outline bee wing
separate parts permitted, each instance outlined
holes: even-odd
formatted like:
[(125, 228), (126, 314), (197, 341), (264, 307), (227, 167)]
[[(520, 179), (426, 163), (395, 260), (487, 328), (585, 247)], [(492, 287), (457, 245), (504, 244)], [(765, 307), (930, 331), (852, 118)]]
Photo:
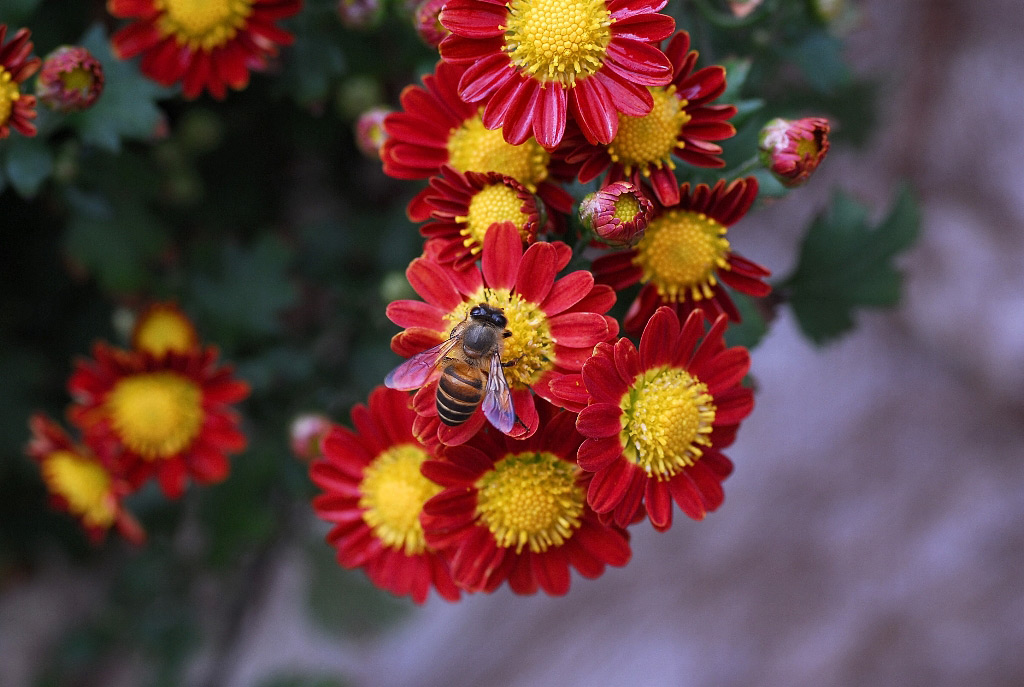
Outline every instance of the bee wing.
[(490, 360), (490, 367), (482, 407), (484, 414), (494, 427), (506, 434), (513, 428), (516, 418), (513, 406), (509, 387), (504, 375), (499, 354), (493, 354)]
[(424, 385), (439, 362), (460, 342), (459, 338), (452, 337), (431, 348), (414, 355), (389, 373), (383, 383), (389, 388), (406, 391), (417, 389)]

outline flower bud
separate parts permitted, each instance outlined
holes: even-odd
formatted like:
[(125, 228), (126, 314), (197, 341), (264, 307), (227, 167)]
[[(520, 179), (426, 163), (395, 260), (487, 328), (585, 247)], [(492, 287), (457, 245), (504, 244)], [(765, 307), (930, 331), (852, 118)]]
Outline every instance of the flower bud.
[(380, 0), (339, 0), (337, 7), (338, 16), (345, 27), (352, 29), (367, 29), (372, 28), (379, 24), (383, 17), (384, 7)]
[(804, 184), (825, 157), (829, 147), (828, 135), (830, 128), (828, 120), (823, 118), (806, 118), (795, 120), (777, 118), (770, 121), (762, 128), (759, 139), (760, 160), (784, 186), (792, 188)]
[(380, 159), (380, 149), (387, 137), (383, 124), (384, 119), (392, 110), (382, 107), (376, 107), (368, 110), (358, 117), (355, 127), (355, 136), (357, 145), (362, 153), (368, 157), (376, 159)]
[(329, 419), (322, 415), (310, 413), (297, 416), (292, 422), (290, 428), (290, 447), (294, 454), (302, 460), (307, 461), (315, 460), (321, 456), (320, 443), (322, 438), (330, 429), (332, 425)]
[(581, 202), (579, 209), (579, 216), (585, 227), (591, 231), (602, 241), (613, 246), (627, 246), (635, 244), (642, 237), (653, 211), (653, 204), (631, 182), (617, 181), (585, 197)]
[(750, 15), (755, 10), (763, 4), (763, 0), (728, 0), (728, 4), (731, 12), (736, 19), (743, 19)]
[(86, 110), (94, 104), (102, 92), (104, 84), (104, 76), (102, 66), (84, 47), (64, 45), (55, 49), (44, 60), (36, 82), (36, 91), (39, 101), (48, 107), (62, 113), (68, 113)]
[(450, 32), (439, 22), (439, 16), (448, 0), (422, 0), (417, 6), (414, 17), (414, 27), (421, 38), (428, 46), (437, 48), (440, 43)]

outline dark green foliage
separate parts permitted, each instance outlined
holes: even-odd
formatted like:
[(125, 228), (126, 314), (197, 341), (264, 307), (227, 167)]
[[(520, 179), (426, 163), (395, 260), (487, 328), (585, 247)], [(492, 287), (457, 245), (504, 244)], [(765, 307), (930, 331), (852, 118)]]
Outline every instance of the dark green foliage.
[(919, 220), (917, 207), (909, 190), (902, 189), (890, 213), (877, 227), (870, 226), (866, 207), (841, 192), (836, 193), (829, 209), (813, 222), (802, 244), (798, 263), (793, 273), (778, 286), (788, 297), (803, 332), (813, 341), (821, 345), (854, 327), (854, 310), (866, 307), (891, 307), (899, 301), (901, 276), (894, 263), (896, 257), (912, 245), (917, 235)]

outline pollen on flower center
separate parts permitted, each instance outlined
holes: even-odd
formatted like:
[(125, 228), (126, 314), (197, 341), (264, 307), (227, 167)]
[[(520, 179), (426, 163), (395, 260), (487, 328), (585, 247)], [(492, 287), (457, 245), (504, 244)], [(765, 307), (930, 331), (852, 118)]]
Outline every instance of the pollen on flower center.
[(577, 80), (591, 75), (603, 67), (606, 49), (611, 40), (611, 17), (604, 0), (511, 0), (505, 28), (505, 44), (503, 48), (509, 55), (511, 61), (520, 71), (546, 82), (557, 82), (564, 86), (572, 87)]
[(136, 349), (148, 351), (157, 357), (169, 351), (186, 353), (196, 347), (195, 331), (190, 321), (175, 309), (160, 308), (152, 310), (144, 315), (137, 326), (133, 342)]
[(481, 116), (477, 114), (452, 131), (447, 142), (449, 163), (460, 172), (494, 172), (514, 178), (531, 192), (536, 192), (538, 184), (547, 178), (550, 155), (532, 138), (520, 145), (512, 145), (505, 141), (500, 129), (489, 130), (484, 127)]
[(225, 43), (235, 36), (236, 32), (245, 25), (247, 17), (251, 14), (254, 0), (154, 0), (154, 7), (162, 13), (157, 21), (157, 25), (162, 35), (173, 35), (180, 45), (186, 45), (192, 49), (201, 48), (208, 51)]
[(18, 83), (13, 80), (12, 74), (0, 66), (0, 125), (6, 123), (10, 117), (14, 104), (21, 96)]
[(41, 466), (42, 475), (50, 490), (64, 499), (67, 503), (68, 511), (83, 518), (84, 523), (90, 526), (107, 527), (114, 521), (116, 514), (116, 503), (110, 495), (111, 480), (108, 472), (96, 461), (87, 459), (71, 451), (59, 450), (46, 456)]
[(662, 297), (672, 301), (680, 300), (688, 294), (695, 300), (713, 297), (712, 287), (717, 284), (714, 270), (730, 268), (726, 259), (730, 246), (725, 236), (727, 230), (725, 226), (702, 213), (672, 210), (651, 221), (642, 240), (637, 245), (637, 253), (632, 262), (643, 269), (642, 279), (653, 283)]
[(147, 460), (169, 458), (186, 448), (200, 432), (204, 415), (201, 404), (202, 392), (194, 382), (173, 372), (155, 372), (132, 375), (119, 380), (109, 394), (106, 404), (113, 428), (126, 446)]
[(466, 216), (455, 216), (456, 221), (466, 225), (459, 231), (465, 238), (463, 244), (475, 254), (481, 251), (487, 230), (495, 223), (511, 222), (515, 225), (524, 240), (528, 239), (528, 232), (524, 231), (530, 216), (523, 212), (523, 200), (514, 188), (502, 183), (493, 183), (475, 193), (469, 203)]
[(635, 221), (642, 210), (640, 204), (636, 197), (631, 193), (622, 193), (616, 199), (614, 203), (614, 208), (613, 217), (623, 222)]
[(363, 518), (373, 531), (374, 535), (386, 546), (404, 551), (405, 555), (416, 555), (422, 553), (426, 546), (423, 530), (419, 518), (424, 503), (440, 491), (441, 487), (423, 476), (420, 471), (420, 465), (429, 457), (425, 451), (413, 444), (401, 444), (390, 448), (380, 454), (365, 468), (359, 488), (361, 494), (358, 504), (363, 511)]
[(712, 397), (707, 393), (707, 386), (681, 368), (667, 368), (661, 367), (639, 375), (620, 403), (624, 413), (624, 424), (620, 435), (626, 458), (646, 471), (648, 475), (667, 480), (684, 467), (693, 465), (703, 453), (701, 446), (711, 446), (710, 435), (716, 412)]
[(666, 166), (670, 169), (675, 169), (672, 153), (675, 149), (684, 147), (684, 143), (678, 139), (680, 130), (692, 119), (685, 109), (687, 101), (676, 96), (675, 85), (662, 89), (649, 89), (654, 101), (651, 113), (641, 117), (634, 117), (618, 114), (619, 125), (617, 134), (607, 149), (612, 160), (623, 165), (627, 174), (638, 168), (646, 177), (650, 175), (652, 166), (659, 168)]
[(544, 372), (551, 368), (555, 359), (555, 344), (546, 315), (537, 305), (506, 289), (496, 289), (484, 288), (445, 317), (452, 327), (463, 321), (474, 306), (484, 303), (503, 310), (511, 336), (503, 339), (503, 351), (501, 359), (504, 363), (515, 362), (503, 370), (509, 386), (514, 389), (528, 388), (539, 379)]
[(505, 548), (514, 548), (518, 555), (526, 545), (534, 553), (544, 552), (550, 547), (563, 545), (579, 527), (584, 509), (585, 491), (575, 482), (578, 468), (550, 453), (523, 453), (507, 456), (495, 464), (494, 468), (477, 481), (478, 497), (476, 514), (482, 524), (490, 530), (498, 546)]

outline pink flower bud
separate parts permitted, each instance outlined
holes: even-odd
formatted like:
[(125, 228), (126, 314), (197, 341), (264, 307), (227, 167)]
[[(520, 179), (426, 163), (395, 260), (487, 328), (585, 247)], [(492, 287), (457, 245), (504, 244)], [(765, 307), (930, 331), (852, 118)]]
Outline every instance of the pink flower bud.
[(828, 135), (830, 128), (828, 120), (823, 118), (806, 118), (795, 120), (776, 118), (767, 123), (761, 130), (759, 147), (761, 161), (785, 187), (795, 187), (804, 184), (825, 157), (829, 147)]
[(417, 6), (414, 17), (415, 28), (420, 37), (428, 46), (436, 48), (445, 37), (450, 33), (439, 21), (439, 16), (448, 0), (423, 0)]
[(59, 112), (68, 113), (86, 110), (94, 104), (102, 92), (104, 84), (104, 76), (102, 66), (84, 47), (66, 45), (57, 48), (44, 59), (36, 84), (36, 91), (39, 101), (48, 107)]
[(380, 149), (387, 137), (383, 124), (384, 118), (392, 111), (388, 108), (376, 107), (365, 111), (357, 120), (355, 128), (356, 143), (362, 153), (368, 157), (378, 159), (380, 158)]
[(638, 190), (631, 182), (617, 181), (583, 198), (579, 208), (579, 215), (582, 223), (602, 241), (613, 246), (628, 246), (637, 242), (643, 235), (653, 210), (652, 202)]
[(383, 19), (384, 7), (380, 0), (339, 0), (337, 7), (338, 15), (343, 25), (351, 29), (366, 29), (374, 27)]
[(320, 446), (321, 439), (332, 427), (331, 421), (323, 415), (317, 414), (304, 414), (296, 417), (293, 421), (290, 428), (290, 447), (294, 454), (299, 458), (305, 461), (311, 461), (320, 457), (321, 453)]

